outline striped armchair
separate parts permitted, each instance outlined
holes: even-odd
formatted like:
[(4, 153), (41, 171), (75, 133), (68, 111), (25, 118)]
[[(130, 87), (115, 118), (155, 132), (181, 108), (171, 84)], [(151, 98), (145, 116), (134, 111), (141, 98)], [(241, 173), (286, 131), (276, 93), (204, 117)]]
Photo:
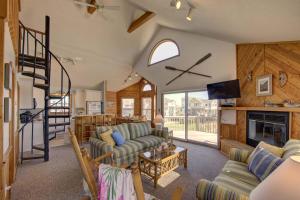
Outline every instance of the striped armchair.
[[(119, 166), (125, 164), (129, 165), (135, 161), (136, 161), (139, 153), (146, 151), (154, 147), (160, 146), (162, 142), (168, 141), (168, 129), (158, 130), (151, 128), (150, 123), (126, 123), (117, 125), (112, 127), (100, 126), (96, 128), (96, 133), (92, 134), (89, 141), (90, 145), (90, 149), (91, 155), (94, 158), (98, 157), (108, 152), (113, 152), (113, 158), (116, 165)], [(113, 147), (109, 145), (100, 138), (100, 134), (110, 128), (119, 131), (125, 139), (125, 144), (119, 147), (117, 146)]]
[[(248, 169), (247, 161), (251, 151), (236, 148), (232, 148), (229, 155), (229, 159), (223, 168), (220, 174), (212, 181), (201, 179), (198, 184), (196, 194), (198, 200), (248, 200), (249, 196), (251, 192), (260, 182)], [(284, 160), (293, 155), (300, 155), (300, 140), (291, 139), (285, 144), (284, 148), (284, 152), (282, 156)]]

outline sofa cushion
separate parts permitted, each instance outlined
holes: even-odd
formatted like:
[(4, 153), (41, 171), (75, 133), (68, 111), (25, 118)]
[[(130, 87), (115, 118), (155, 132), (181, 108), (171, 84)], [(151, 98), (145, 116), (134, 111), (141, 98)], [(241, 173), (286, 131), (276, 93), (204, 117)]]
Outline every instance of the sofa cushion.
[(112, 134), (112, 137), (117, 146), (121, 146), (125, 143), (125, 139), (124, 138), (120, 132), (116, 130), (114, 130)]
[(263, 148), (267, 151), (278, 157), (281, 157), (283, 155), (284, 151), (284, 149), (273, 145), (268, 144), (262, 141), (257, 145), (257, 146), (253, 152), (252, 152), (248, 158), (247, 164), (248, 163), (249, 163), (257, 149), (261, 147), (262, 148)]
[(259, 179), (248, 170), (248, 167), (246, 163), (238, 162), (239, 161), (228, 160), (222, 170), (223, 173), (234, 178), (239, 179), (239, 180), (254, 186), (256, 186), (260, 183)]
[(282, 157), (285, 160), (291, 156), (295, 155), (299, 155), (300, 157), (300, 140), (290, 139), (292, 140), (290, 140), (285, 144), (284, 149), (284, 153)]
[(116, 143), (115, 142), (113, 138), (112, 137), (112, 129), (111, 129), (107, 130), (107, 131), (100, 134), (101, 139), (108, 144), (114, 147)]
[(100, 135), (105, 132), (109, 130), (110, 129), (112, 128), (109, 126), (96, 126), (96, 136), (95, 134), (96, 138), (101, 139)]
[(248, 166), (249, 171), (250, 171), (262, 181), (274, 171), (283, 161), (281, 158), (274, 155), (263, 148), (259, 147), (255, 152)]
[(155, 146), (159, 146), (164, 140), (164, 138), (159, 137), (151, 135), (146, 135), (148, 136), (138, 137), (140, 138), (135, 138), (134, 141), (137, 141), (143, 144), (144, 146), (144, 148), (154, 147)]
[(122, 123), (124, 124), (121, 124), (113, 126), (112, 127), (113, 130), (119, 131), (124, 138), (126, 140), (130, 140), (130, 135), (129, 131), (128, 126), (126, 123)]
[(230, 190), (246, 195), (249, 195), (250, 193), (256, 186), (249, 184), (238, 179), (234, 177), (230, 176), (227, 175), (222, 172), (215, 178), (216, 179), (212, 182), (223, 187)]
[(151, 127), (150, 123), (146, 122), (142, 122), (144, 123), (130, 123), (129, 122), (128, 127), (130, 131), (130, 138), (133, 139), (144, 136), (152, 134), (151, 133)]
[(121, 147), (117, 146), (113, 149), (114, 157), (116, 158), (123, 157), (127, 157), (131, 154), (136, 154), (138, 152), (143, 150), (144, 146), (139, 142), (131, 140), (127, 140)]

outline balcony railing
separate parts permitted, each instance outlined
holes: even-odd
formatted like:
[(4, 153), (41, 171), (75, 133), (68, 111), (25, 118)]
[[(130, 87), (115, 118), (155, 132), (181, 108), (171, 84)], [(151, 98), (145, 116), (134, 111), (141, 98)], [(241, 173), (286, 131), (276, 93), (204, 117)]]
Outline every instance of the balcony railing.
[[(188, 130), (191, 131), (196, 131), (209, 133), (213, 133), (217, 134), (217, 117), (215, 116), (208, 116), (210, 117), (204, 116), (188, 116)], [(165, 126), (175, 131), (184, 131), (185, 117), (183, 116), (165, 116), (164, 118), (165, 122)]]

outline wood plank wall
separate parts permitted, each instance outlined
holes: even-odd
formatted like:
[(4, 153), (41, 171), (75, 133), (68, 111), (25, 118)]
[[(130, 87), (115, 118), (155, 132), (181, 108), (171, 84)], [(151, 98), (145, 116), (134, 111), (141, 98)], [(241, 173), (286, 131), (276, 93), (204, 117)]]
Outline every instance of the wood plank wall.
[[(151, 119), (152, 121), (155, 115), (156, 99), (156, 86), (148, 81), (144, 79), (141, 79), (140, 81), (128, 87), (117, 92), (117, 114), (120, 115), (122, 114), (122, 99), (125, 98), (133, 98), (134, 100), (134, 115), (141, 115), (142, 102), (142, 98), (145, 97), (151, 97), (152, 101), (152, 115)], [(148, 83), (152, 86), (152, 91), (143, 92), (143, 87)]]
[(106, 91), (105, 99), (106, 97), (105, 103), (106, 101), (105, 109), (105, 113), (108, 114), (117, 114), (117, 93), (112, 91)]
[[(241, 91), (241, 98), (237, 100), (237, 106), (246, 107), (257, 107), (264, 106), (264, 101), (269, 101), (275, 103), (280, 103), (285, 100), (291, 100), (300, 103), (300, 42), (277, 42), (279, 43), (241, 44), (236, 46), (237, 58), (237, 78), (240, 79)], [(245, 143), (246, 141), (246, 111), (237, 111), (237, 125), (221, 125), (221, 138), (232, 139)], [(256, 77), (260, 75), (265, 75), (268, 74), (273, 74), (273, 96), (259, 97), (256, 96)], [(291, 134), (291, 138), (300, 139), (300, 113), (292, 113)], [(279, 87), (279, 72), (281, 71), (287, 73), (288, 81), (284, 87)], [(253, 76), (252, 81), (247, 81), (247, 75), (251, 70)]]
[(4, 129), (3, 108), (4, 86), (3, 78), (4, 76), (4, 62), (8, 62), (5, 59), (5, 52), (9, 51), (8, 47), (9, 45), (5, 44), (5, 29), (8, 25), (10, 36), (13, 46), (13, 50), (9, 53), (15, 56), (16, 60), (15, 61), (17, 64), (18, 49), (19, 33), (18, 29), (19, 25), (19, 20), (20, 0), (1, 0), (0, 3), (0, 78), (0, 99), (3, 99), (0, 102), (0, 169), (0, 199), (10, 199), (10, 190), (8, 186), (11, 186), (15, 178), (16, 172), (16, 168), (18, 157), (18, 135), (17, 131), (18, 127), (18, 117), (17, 113), (18, 109), (18, 85), (16, 76), (18, 67), (18, 65), (12, 66), (12, 88), (9, 92), (9, 96), (11, 99), (12, 120), (9, 123), (9, 146), (5, 153), (3, 150), (3, 137)]

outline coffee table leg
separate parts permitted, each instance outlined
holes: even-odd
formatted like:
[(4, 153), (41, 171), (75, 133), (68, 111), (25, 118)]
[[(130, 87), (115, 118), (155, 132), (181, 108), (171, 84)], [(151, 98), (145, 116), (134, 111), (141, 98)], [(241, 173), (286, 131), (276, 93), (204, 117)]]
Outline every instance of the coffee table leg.
[(185, 156), (184, 154), (185, 157), (184, 160), (185, 158), (184, 163), (184, 168), (187, 168), (187, 149), (185, 152)]
[(157, 177), (158, 179), (157, 171), (157, 164), (155, 164), (155, 169), (154, 174), (155, 172), (154, 177), (154, 188), (158, 187), (157, 186), (157, 180), (158, 182)]

